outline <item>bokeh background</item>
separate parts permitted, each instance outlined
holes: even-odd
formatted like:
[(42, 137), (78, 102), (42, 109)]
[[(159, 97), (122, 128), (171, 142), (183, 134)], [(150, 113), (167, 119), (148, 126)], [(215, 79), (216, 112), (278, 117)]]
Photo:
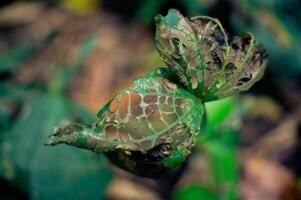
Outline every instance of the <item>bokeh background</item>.
[[(194, 200), (198, 199), (211, 200), (221, 199), (226, 200), (301, 200), (301, 22), (301, 1), (297, 0), (118, 0), (18, 0), (1, 0), (0, 5), (0, 199), (16, 199), (51, 200), (55, 199), (128, 200)], [(158, 14), (166, 15), (168, 8), (176, 8), (187, 16), (208, 15), (219, 19), (229, 34), (237, 34), (241, 32), (252, 32), (258, 40), (268, 49), (270, 59), (265, 77), (249, 91), (237, 96), (206, 104), (208, 116), (206, 125), (199, 138), (192, 156), (182, 167), (156, 180), (147, 179), (132, 175), (111, 165), (105, 157), (88, 151), (63, 145), (52, 147), (43, 146), (43, 142), (52, 132), (54, 127), (73, 121), (89, 122), (95, 120), (95, 114), (110, 98), (114, 92), (126, 87), (134, 77), (142, 76), (150, 70), (164, 65), (154, 47), (154, 28), (153, 17)]]

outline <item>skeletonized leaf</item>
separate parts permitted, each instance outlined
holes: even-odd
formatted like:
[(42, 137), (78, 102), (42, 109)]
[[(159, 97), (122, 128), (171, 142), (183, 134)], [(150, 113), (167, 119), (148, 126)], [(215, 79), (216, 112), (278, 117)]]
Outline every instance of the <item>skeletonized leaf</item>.
[(220, 22), (216, 19), (205, 16), (186, 18), (176, 10), (171, 9), (166, 17), (160, 16), (156, 17), (157, 28), (156, 35), (156, 46), (162, 58), (168, 66), (177, 76), (180, 82), (191, 92), (198, 97), (202, 98), (203, 102), (218, 99), (231, 95), (237, 92), (246, 90), (262, 77), (267, 64), (267, 54), (265, 49), (258, 43), (254, 39), (253, 35), (249, 33), (244, 33), (229, 40)]
[[(53, 136), (55, 141), (47, 144), (61, 143), (55, 137), (64, 132), (66, 137), (76, 145), (91, 149), (98, 152), (112, 151), (116, 149), (145, 152), (151, 149), (158, 144), (168, 143), (178, 145), (179, 148), (189, 146), (193, 147), (195, 135), (199, 133), (201, 124), (203, 117), (203, 108), (195, 97), (185, 90), (179, 87), (167, 79), (169, 71), (163, 68), (135, 80), (132, 87), (119, 92), (98, 112), (98, 121), (92, 125), (73, 124), (59, 129)], [(84, 141), (78, 141), (77, 135), (88, 136)], [(70, 133), (77, 132), (75, 136)]]

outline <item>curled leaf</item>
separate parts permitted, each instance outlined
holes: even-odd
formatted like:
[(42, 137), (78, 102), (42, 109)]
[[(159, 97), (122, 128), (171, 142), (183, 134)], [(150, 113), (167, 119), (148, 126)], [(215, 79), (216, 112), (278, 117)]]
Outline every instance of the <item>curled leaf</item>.
[(89, 124), (72, 124), (58, 128), (45, 144), (52, 145), (63, 143), (83, 148), (89, 149), (96, 152), (103, 152), (113, 163), (122, 168), (141, 176), (152, 177), (157, 177), (165, 172), (174, 168), (184, 161), (190, 155), (191, 150), (195, 143), (196, 135), (200, 133), (200, 129), (204, 114), (203, 105), (199, 103), (199, 100), (187, 91), (170, 81), (171, 79), (169, 70), (162, 68), (141, 78), (136, 79), (133, 83), (133, 86), (119, 92), (99, 111), (97, 123)]
[(203, 108), (195, 97), (167, 79), (168, 69), (160, 69), (155, 72), (135, 80), (132, 87), (119, 92), (99, 111), (97, 122), (89, 125), (77, 124), (72, 124), (58, 129), (46, 144), (52, 145), (58, 143), (66, 143), (90, 149), (99, 152), (106, 152), (120, 149), (126, 151), (138, 151), (145, 152), (153, 148), (157, 145), (166, 144), (176, 145), (177, 148), (192, 147), (194, 143), (194, 136), (200, 132), (200, 127), (203, 117)]
[(232, 95), (238, 92), (247, 90), (258, 80), (261, 78), (266, 67), (268, 55), (263, 46), (256, 42), (252, 34), (248, 33), (244, 33), (231, 39), (229, 39), (219, 20), (205, 16), (186, 18), (176, 10), (171, 9), (165, 17), (160, 15), (156, 17), (156, 23), (157, 27), (156, 34), (156, 46), (162, 58), (178, 78), (182, 85), (188, 89), (192, 93), (204, 101), (208, 101), (217, 99)]

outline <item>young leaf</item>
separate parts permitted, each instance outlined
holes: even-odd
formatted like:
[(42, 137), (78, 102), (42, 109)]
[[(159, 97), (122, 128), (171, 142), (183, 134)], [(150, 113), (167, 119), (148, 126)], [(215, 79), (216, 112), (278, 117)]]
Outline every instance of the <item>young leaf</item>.
[(235, 99), (233, 97), (229, 97), (221, 100), (209, 102), (205, 104), (206, 112), (206, 125), (210, 130), (215, 129), (221, 125), (231, 114), (234, 108), (235, 103)]
[(176, 10), (170, 9), (166, 18), (160, 15), (156, 17), (157, 30), (156, 31), (156, 46), (162, 58), (173, 72), (177, 75), (180, 82), (192, 93), (206, 102), (232, 95), (238, 92), (247, 90), (257, 81), (261, 78), (266, 67), (268, 57), (266, 51), (260, 44), (256, 42), (252, 34), (246, 33), (236, 36), (230, 41), (220, 22), (216, 19), (205, 16), (186, 18)]

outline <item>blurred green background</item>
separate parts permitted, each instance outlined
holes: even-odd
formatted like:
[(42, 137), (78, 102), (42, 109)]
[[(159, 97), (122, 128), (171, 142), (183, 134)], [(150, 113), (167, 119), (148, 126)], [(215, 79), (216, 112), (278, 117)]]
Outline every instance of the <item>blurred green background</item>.
[[(47, 199), (170, 200), (220, 199), (271, 200), (283, 199), (288, 200), (301, 200), (301, 47), (301, 0), (295, 0), (157, 0), (48, 0), (24, 1), (2, 0), (0, 4), (0, 199)], [(168, 8), (176, 8), (187, 16), (206, 15), (218, 18), (231, 36), (243, 32), (252, 32), (258, 40), (267, 48), (270, 58), (267, 71), (263, 79), (249, 91), (241, 95), (206, 104), (207, 114), (206, 124), (200, 135), (193, 155), (181, 168), (157, 180), (153, 180), (137, 177), (114, 167), (101, 155), (63, 145), (53, 148), (42, 145), (45, 138), (52, 133), (54, 128), (71, 121), (93, 121), (96, 113), (116, 91), (129, 85), (131, 80), (146, 73), (150, 70), (164, 65), (154, 47), (154, 28), (153, 18), (158, 14), (166, 15)]]

